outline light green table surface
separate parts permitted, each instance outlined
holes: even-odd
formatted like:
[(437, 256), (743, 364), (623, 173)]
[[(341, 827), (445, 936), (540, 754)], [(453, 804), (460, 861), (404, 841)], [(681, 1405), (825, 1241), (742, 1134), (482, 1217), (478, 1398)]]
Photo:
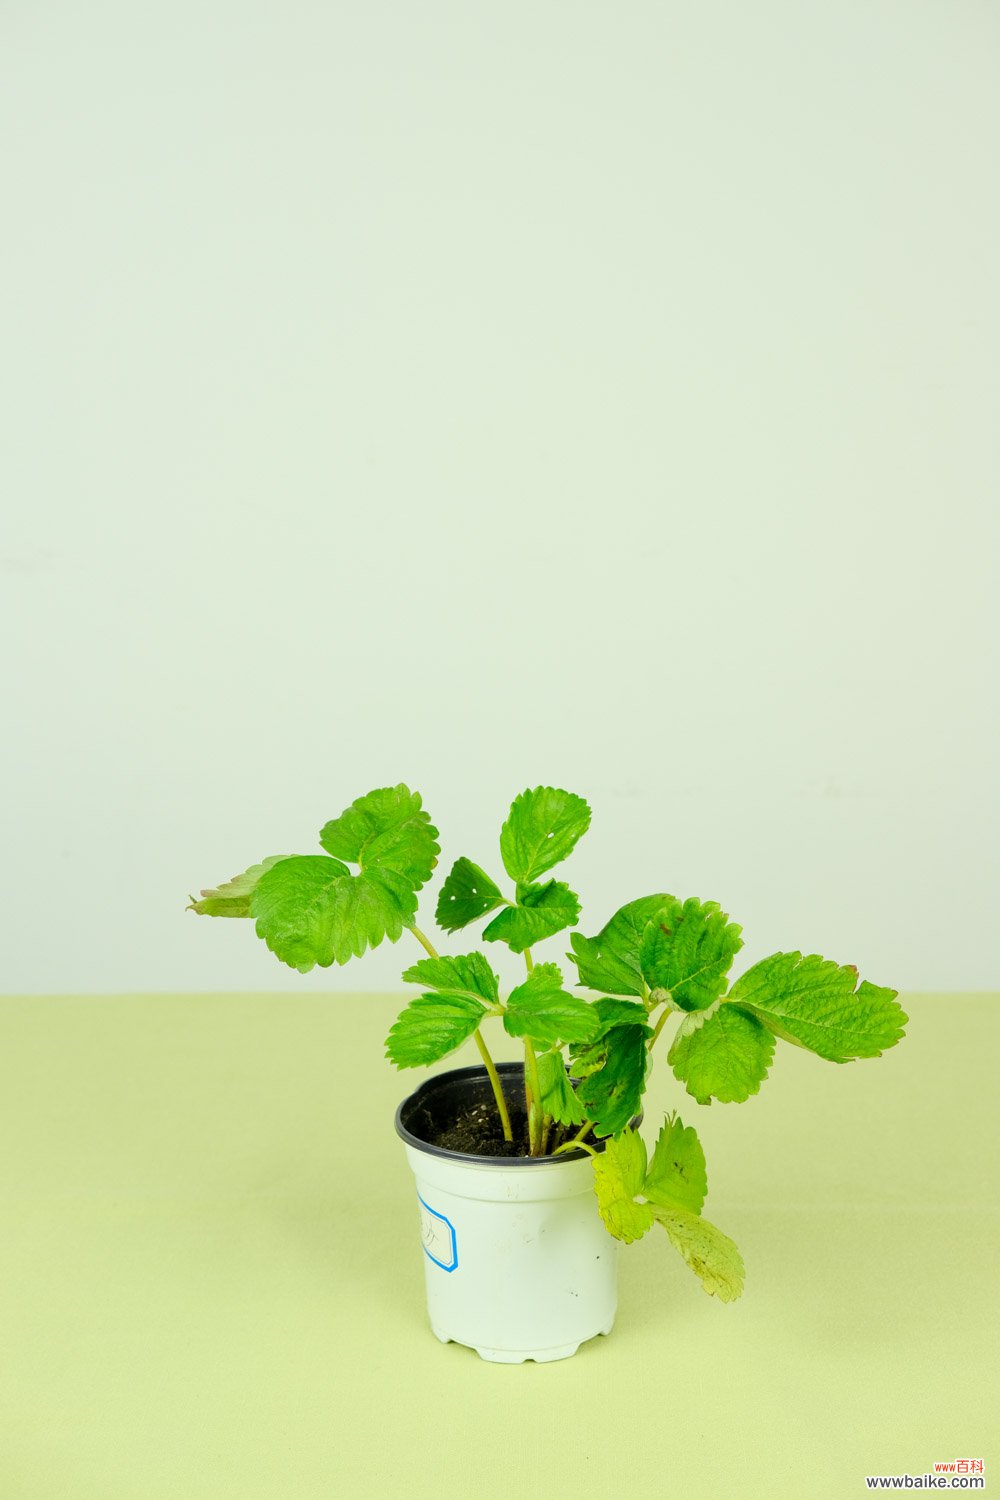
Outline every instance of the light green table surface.
[[(507, 1367), (482, 1363), (472, 1351), (438, 1344), (426, 1328), (416, 1202), (391, 1113), (421, 1075), (398, 1074), (382, 1061), (382, 1037), (401, 1002), (384, 996), (312, 995), (0, 999), (0, 1495), (5, 1500), (334, 1500), (535, 1497), (862, 1495), (865, 1474), (921, 1473), (953, 1457), (985, 1457), (987, 1488), (1000, 1488), (998, 1393), (998, 996), (905, 996), (910, 1036), (881, 1060), (836, 1067), (784, 1045), (760, 1095), (743, 1106), (681, 1107), (701, 1133), (709, 1161), (708, 1215), (740, 1243), (749, 1269), (745, 1298), (730, 1307), (709, 1299), (660, 1234), (622, 1252), (618, 1327), (564, 1363)], [(661, 1058), (651, 1096), (654, 1109), (680, 1093)]]

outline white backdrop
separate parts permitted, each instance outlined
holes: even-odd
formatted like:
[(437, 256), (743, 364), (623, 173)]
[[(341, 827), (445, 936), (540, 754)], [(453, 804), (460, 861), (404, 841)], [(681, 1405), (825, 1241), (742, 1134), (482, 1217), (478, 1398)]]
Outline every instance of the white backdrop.
[(996, 986), (997, 231), (1000, 16), (982, 3), (584, 3), (197, 3), (10, 3), (0, 19), (0, 137), (4, 141), (3, 583), (5, 681), (2, 989), (8, 992), (395, 986), (403, 953), (387, 946), (345, 971), (285, 971), (242, 924), (185, 915), (186, 894), (270, 853), (313, 851), (317, 828), (363, 790), (402, 779), (421, 789), (443, 835), (442, 871), (462, 852), (492, 868), (504, 807), (524, 785), (554, 781), (590, 798), (594, 827), (565, 872), (584, 900), (583, 931), (593, 932), (620, 902), (656, 888), (718, 899), (746, 927), (748, 960), (783, 946), (818, 951), (904, 989)]

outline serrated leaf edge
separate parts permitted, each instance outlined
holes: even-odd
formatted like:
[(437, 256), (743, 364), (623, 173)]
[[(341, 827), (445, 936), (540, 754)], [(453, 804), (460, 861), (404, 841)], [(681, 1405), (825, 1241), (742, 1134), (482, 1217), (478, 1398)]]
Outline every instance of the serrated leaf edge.
[(688, 1037), (698, 1030), (726, 1004), (732, 1004), (746, 1014), (752, 1014), (751, 1008), (743, 1002), (730, 1002), (728, 995), (723, 995), (703, 1011), (688, 1012), (673, 1037), (667, 1055), (667, 1062), (678, 1082), (682, 1083), (687, 1094), (701, 1106), (710, 1107), (713, 1101), (721, 1103), (742, 1103), (759, 1093), (762, 1085), (769, 1078), (775, 1055), (775, 1035), (759, 1016), (752, 1017), (761, 1024), (771, 1037), (772, 1045), (767, 1067), (755, 1086), (744, 1095), (728, 1099), (710, 1091), (704, 1098), (692, 1088), (689, 1080), (682, 1077), (676, 1070), (673, 1057), (674, 1049), (682, 1037)]
[[(574, 798), (585, 807), (587, 815), (586, 825), (576, 839), (573, 847), (565, 856), (547, 868), (553, 869), (570, 857), (576, 846), (589, 830), (592, 820), (592, 809), (588, 801), (580, 793), (570, 792), (567, 788), (541, 784), (534, 787), (527, 787), (515, 795), (511, 802), (507, 816), (501, 826), (500, 840), (501, 850), (504, 833), (510, 824), (513, 808), (521, 798), (541, 792), (552, 792), (561, 794), (568, 798)], [(501, 860), (508, 875), (515, 880), (519, 878), (508, 869), (501, 852)], [(549, 870), (542, 870), (538, 874), (545, 874)]]
[[(850, 998), (859, 999), (862, 987), (873, 982), (861, 979), (857, 965), (841, 964), (818, 953), (804, 955), (798, 950), (780, 950), (759, 960), (734, 981), (728, 993), (720, 997), (722, 1002), (736, 1005), (754, 1016), (772, 1035), (816, 1056), (822, 1060), (842, 1065), (850, 1062), (874, 1060), (899, 1043), (904, 1037), (910, 1018), (898, 1001), (899, 992), (888, 986), (871, 986), (887, 992), (890, 1005), (899, 1013), (895, 1035), (879, 1051), (859, 1056), (824, 1058), (805, 1043), (784, 1030), (771, 1014), (753, 1002), (733, 993), (741, 981), (756, 968), (770, 959), (781, 957), (793, 958), (792, 971), (811, 960), (830, 965), (837, 971), (852, 970), (857, 980)], [(820, 1031), (834, 1029), (809, 1018), (802, 1018)]]

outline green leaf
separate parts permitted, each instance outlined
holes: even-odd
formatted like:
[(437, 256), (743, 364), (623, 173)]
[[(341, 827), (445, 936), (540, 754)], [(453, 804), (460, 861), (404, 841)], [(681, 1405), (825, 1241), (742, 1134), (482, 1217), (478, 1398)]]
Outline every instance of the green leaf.
[(650, 989), (668, 991), (672, 1003), (688, 1012), (708, 1007), (724, 991), (733, 958), (742, 946), (741, 928), (730, 920), (716, 902), (703, 902), (690, 898), (683, 903), (673, 898), (647, 923), (640, 946), (640, 965), (642, 974)]
[(743, 1290), (745, 1271), (741, 1255), (734, 1242), (709, 1222), (682, 1208), (666, 1207), (653, 1202), (649, 1211), (664, 1228), (674, 1246), (701, 1280), (704, 1290), (724, 1302), (736, 1300)]
[[(647, 1174), (645, 1146), (637, 1132), (628, 1129), (616, 1140), (608, 1141), (604, 1151), (594, 1159), (595, 1190), (602, 1219), (612, 1236), (629, 1243), (641, 1237), (655, 1220), (662, 1224), (675, 1247), (701, 1280), (705, 1291), (727, 1302), (736, 1299), (742, 1291), (745, 1271), (737, 1246), (717, 1228), (686, 1207), (676, 1203), (635, 1201), (639, 1195), (650, 1196), (657, 1189), (654, 1163)], [(661, 1165), (678, 1153), (693, 1166), (694, 1158), (689, 1146), (671, 1132), (672, 1145), (662, 1149)], [(696, 1189), (689, 1183), (684, 1186), (690, 1197), (696, 1196)]]
[(586, 1115), (568, 1076), (562, 1052), (548, 1052), (538, 1057), (539, 1080), (541, 1087), (541, 1100), (543, 1111), (552, 1117), (555, 1122), (567, 1125), (583, 1124)]
[(590, 1043), (574, 1045), (571, 1049), (573, 1076), (579, 1079), (590, 1075), (603, 1066), (607, 1055), (607, 1034), (616, 1026), (628, 1025), (642, 1028), (644, 1037), (652, 1036), (652, 1031), (647, 1022), (647, 1013), (643, 1005), (633, 1001), (608, 997), (604, 997), (591, 1004), (600, 1024), (597, 1035)]
[(402, 785), (377, 789), (357, 799), (339, 817), (327, 823), (320, 833), (320, 843), (327, 852), (337, 858), (359, 864), (363, 871), (388, 870), (402, 877), (413, 890), (418, 890), (429, 879), (438, 855), (437, 833), (421, 803), (420, 795)]
[(517, 882), (532, 882), (568, 856), (589, 826), (591, 814), (589, 806), (583, 798), (563, 790), (547, 787), (526, 790), (515, 799), (501, 831), (500, 844), (502, 859), (508, 874)]
[(635, 1025), (645, 1027), (649, 1031), (647, 1013), (644, 1006), (634, 1001), (609, 997), (604, 997), (592, 1003), (601, 1023), (601, 1035), (603, 1036), (614, 1027), (622, 1025)]
[(334, 912), (341, 885), (351, 877), (347, 867), (338, 860), (318, 855), (293, 857), (282, 861), (262, 876), (251, 895), (251, 913), (256, 919), (256, 933), (279, 959), (304, 973), (316, 965), (329, 966), (334, 960)]
[(423, 985), (439, 993), (471, 996), (495, 1005), (499, 999), (499, 977), (493, 972), (482, 954), (474, 952), (467, 955), (453, 957), (445, 956), (424, 959), (409, 967), (402, 975), (403, 981)]
[(414, 998), (401, 1013), (391, 1028), (386, 1041), (386, 1055), (399, 1069), (430, 1064), (447, 1055), (473, 1034), (486, 1012), (482, 1003), (466, 996), (425, 994)]
[[(644, 1090), (648, 1056), (647, 1039), (652, 1033), (648, 1025), (615, 1024), (600, 1041), (585, 1051), (580, 1059), (573, 1058), (571, 1066), (574, 1076), (581, 1076), (578, 1070), (581, 1064), (584, 1071), (578, 1090), (581, 1101), (595, 1125), (595, 1131), (599, 1136), (615, 1135), (624, 1129), (639, 1111)], [(597, 1053), (603, 1060), (595, 1071), (591, 1065)]]
[(603, 1067), (607, 1057), (607, 1048), (602, 1036), (600, 1040), (587, 1044), (570, 1046), (570, 1069), (573, 1078), (580, 1081), (596, 1073)]
[(635, 1196), (643, 1191), (646, 1165), (646, 1151), (641, 1136), (635, 1131), (627, 1130), (616, 1140), (608, 1140), (604, 1150), (594, 1157), (594, 1185), (601, 1217), (610, 1234), (627, 1243), (637, 1240), (652, 1226), (655, 1212), (651, 1205), (635, 1202)]
[(878, 1056), (901, 1039), (908, 1018), (896, 1002), (896, 991), (863, 982), (855, 989), (859, 976), (854, 966), (840, 966), (815, 954), (803, 958), (799, 952), (775, 954), (761, 961), (737, 980), (726, 1001), (738, 1001), (775, 1034), (835, 1062)]
[(256, 919), (256, 932), (279, 959), (304, 973), (316, 965), (326, 967), (335, 961), (341, 965), (379, 944), (386, 935), (395, 942), (416, 910), (416, 898), (405, 878), (388, 869), (353, 876), (339, 860), (320, 855), (291, 857), (280, 861), (262, 876), (251, 896), (251, 913)]
[(504, 1015), (504, 1026), (511, 1036), (529, 1038), (544, 1045), (586, 1041), (596, 1034), (598, 1019), (589, 1003), (564, 991), (562, 974), (556, 964), (537, 964), (524, 982), (510, 993)]
[(343, 965), (353, 956), (361, 956), (368, 947), (375, 949), (386, 935), (393, 942), (398, 941), (406, 924), (411, 922), (416, 912), (417, 900), (408, 878), (388, 869), (368, 870), (357, 876), (349, 876), (340, 892), (334, 908), (334, 944), (336, 961)]
[(668, 1060), (676, 1076), (699, 1103), (708, 1104), (713, 1097), (722, 1102), (741, 1102), (757, 1092), (768, 1073), (774, 1050), (774, 1037), (761, 1021), (739, 1004), (716, 1001), (711, 1008), (686, 1015), (676, 1034), (668, 1054)]
[(263, 874), (288, 856), (271, 856), (216, 888), (201, 890), (201, 900), (192, 899), (187, 909), (193, 910), (198, 914), (220, 917), (248, 918), (250, 914), (250, 898)]
[(661, 1130), (646, 1176), (644, 1190), (646, 1196), (661, 1207), (677, 1207), (700, 1215), (707, 1191), (707, 1177), (704, 1153), (695, 1130), (691, 1127), (686, 1128), (677, 1116), (668, 1116)]
[(665, 893), (637, 899), (619, 909), (594, 939), (575, 933), (570, 937), (572, 951), (568, 956), (577, 964), (580, 985), (618, 995), (642, 995), (639, 955), (641, 940), (648, 922), (668, 903), (675, 899)]
[(457, 860), (442, 887), (436, 909), (437, 924), (449, 932), (460, 930), (503, 904), (505, 899), (497, 886), (483, 870), (467, 858), (462, 857)]
[(517, 954), (534, 944), (573, 924), (578, 920), (580, 909), (578, 898), (565, 883), (552, 880), (544, 884), (518, 885), (518, 905), (505, 907), (483, 930), (484, 941), (503, 941)]

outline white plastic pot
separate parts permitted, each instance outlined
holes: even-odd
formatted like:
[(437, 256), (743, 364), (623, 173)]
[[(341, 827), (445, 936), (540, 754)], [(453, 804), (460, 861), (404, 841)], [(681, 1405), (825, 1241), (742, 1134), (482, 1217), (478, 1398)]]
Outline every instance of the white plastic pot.
[[(431, 1143), (437, 1131), (492, 1095), (485, 1069), (471, 1066), (429, 1078), (397, 1111), (396, 1126), (416, 1179), (431, 1330), (439, 1340), (473, 1347), (484, 1360), (510, 1363), (559, 1360), (574, 1355), (582, 1342), (612, 1329), (617, 1305), (617, 1242), (606, 1232), (597, 1210), (591, 1158), (579, 1151), (554, 1157), (482, 1157), (451, 1151)], [(521, 1064), (501, 1064), (498, 1069), (512, 1107), (521, 1099)]]

